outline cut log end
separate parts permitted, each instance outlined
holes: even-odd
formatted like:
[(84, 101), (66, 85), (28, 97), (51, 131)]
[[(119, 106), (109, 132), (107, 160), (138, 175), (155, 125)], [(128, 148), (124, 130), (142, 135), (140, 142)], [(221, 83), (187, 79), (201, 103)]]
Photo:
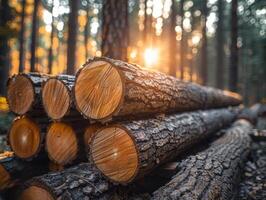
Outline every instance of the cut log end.
[(55, 200), (49, 192), (43, 188), (36, 186), (30, 186), (30, 187), (23, 191), (22, 196), (21, 194), (20, 200), (33, 200), (37, 199), (42, 200)]
[(33, 103), (35, 94), (34, 89), (32, 82), (26, 75), (20, 74), (15, 76), (14, 76), (8, 81), (7, 92), (7, 98), (9, 106), (11, 111), (19, 115), (22, 115), (29, 111)]
[(9, 134), (9, 141), (11, 148), (17, 156), (23, 159), (31, 158), (32, 157), (37, 154), (40, 149), (41, 143), (41, 137), (39, 125), (30, 119), (26, 117), (22, 117), (15, 120), (12, 125)]
[(105, 176), (109, 178), (113, 181), (120, 183), (127, 183), (131, 181), (135, 176), (138, 170), (138, 154), (133, 140), (126, 130), (120, 127), (109, 127), (101, 130), (96, 133), (92, 141), (91, 146), (91, 153), (92, 159), (98, 168)]
[(114, 113), (118, 108), (122, 100), (124, 86), (123, 85), (123, 81), (119, 72), (113, 65), (105, 61), (96, 61), (91, 63), (90, 63), (82, 69), (79, 73), (77, 77), (75, 86), (74, 90), (76, 105), (78, 110), (85, 116), (92, 119), (104, 119)]
[(11, 179), (10, 175), (2, 165), (0, 165), (0, 191), (8, 187), (11, 183)]
[(97, 124), (91, 124), (93, 125), (89, 125), (86, 129), (84, 135), (84, 140), (85, 146), (88, 146), (91, 142), (92, 139), (95, 134), (102, 126), (103, 125)]
[(70, 163), (77, 158), (78, 150), (78, 142), (76, 134), (72, 127), (64, 123), (58, 122), (54, 122), (50, 127), (47, 133), (46, 138), (46, 147), (48, 154), (49, 158), (55, 163), (61, 165), (65, 165)]
[(51, 78), (44, 84), (42, 92), (42, 97), (44, 108), (48, 116), (55, 120), (60, 119), (66, 115), (66, 114), (69, 110), (71, 102), (70, 92), (63, 82), (57, 79), (53, 78)]

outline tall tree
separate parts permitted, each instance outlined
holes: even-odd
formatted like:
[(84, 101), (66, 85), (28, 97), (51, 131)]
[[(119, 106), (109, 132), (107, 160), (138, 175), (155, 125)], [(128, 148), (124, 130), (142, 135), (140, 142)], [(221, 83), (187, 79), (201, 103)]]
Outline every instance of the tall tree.
[(238, 4), (238, 0), (232, 0), (231, 5), (231, 44), (230, 48), (231, 52), (230, 56), (229, 81), (229, 89), (233, 91), (237, 91), (238, 75), (238, 50), (237, 46), (238, 28), (238, 19), (237, 12)]
[(102, 45), (101, 47), (102, 51), (102, 55), (105, 56), (126, 61), (127, 59), (127, 48), (129, 43), (128, 20), (128, 0), (103, 0), (103, 11), (102, 32)]
[(186, 43), (184, 36), (184, 29), (183, 25), (184, 15), (184, 0), (181, 0), (180, 3), (180, 11), (181, 23), (180, 25), (181, 29), (181, 33), (180, 50), (180, 78), (183, 79), (184, 77), (184, 72), (185, 50), (185, 41)]
[(11, 11), (11, 9), (8, 3), (10, 1), (6, 0), (1, 0), (0, 3), (0, 51), (0, 95), (5, 95), (6, 89), (6, 82), (8, 77), (9, 71), (10, 62), (9, 61), (9, 49), (8, 40), (10, 36), (10, 31), (12, 31), (9, 26), (9, 22), (12, 18)]
[(78, 17), (78, 13), (79, 1), (77, 0), (70, 0), (70, 10), (68, 24), (68, 40), (67, 45), (68, 43), (67, 50), (67, 74), (73, 74), (75, 73), (76, 55), (75, 57), (76, 52), (77, 34)]
[(169, 74), (172, 76), (176, 77), (177, 64), (176, 59), (177, 48), (176, 33), (175, 29), (176, 25), (177, 10), (176, 5), (176, 0), (172, 0), (171, 14), (170, 17), (170, 51), (169, 55), (170, 65)]
[(19, 23), (21, 23), (19, 38), (19, 72), (23, 72), (24, 70), (24, 62), (25, 58), (24, 45), (24, 40), (25, 24), (25, 12), (26, 4), (26, 0), (22, 0), (21, 4), (22, 4), (21, 18), (21, 22)]
[(217, 42), (216, 46), (217, 52), (217, 56), (216, 75), (216, 87), (223, 89), (224, 87), (224, 33), (225, 35), (223, 28), (224, 30), (223, 18), (224, 20), (224, 0), (218, 0), (218, 13), (217, 32), (217, 38), (216, 42)]
[(89, 18), (89, 1), (87, 0), (86, 15), (86, 23), (84, 29), (84, 39), (85, 55), (85, 59), (89, 58), (88, 57), (88, 47), (87, 49), (89, 35), (88, 30), (90, 21)]
[(36, 59), (35, 52), (36, 54), (37, 39), (37, 35), (38, 21), (37, 17), (38, 11), (40, 0), (34, 0), (34, 6), (32, 18), (32, 25), (31, 42), (31, 52), (30, 67), (30, 71), (32, 72), (36, 71), (35, 66)]
[(50, 40), (50, 44), (48, 56), (48, 73), (50, 74), (52, 73), (53, 57), (53, 43), (55, 27), (54, 26), (54, 19), (53, 12), (54, 4), (54, 0), (52, 2), (51, 12), (52, 10), (52, 16), (51, 29)]
[(207, 57), (207, 45), (206, 24), (208, 12), (207, 7), (207, 0), (202, 0), (202, 37), (201, 54), (201, 63), (200, 70), (201, 84), (206, 85), (208, 80), (208, 74)]

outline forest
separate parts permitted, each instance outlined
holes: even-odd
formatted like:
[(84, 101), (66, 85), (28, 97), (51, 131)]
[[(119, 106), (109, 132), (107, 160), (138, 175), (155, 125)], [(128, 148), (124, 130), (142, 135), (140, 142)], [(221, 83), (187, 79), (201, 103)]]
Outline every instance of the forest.
[(193, 81), (201, 84), (239, 92), (244, 98), (244, 103), (250, 105), (256, 102), (265, 102), (266, 90), (266, 2), (262, 0), (124, 0), (118, 1), (88, 0), (71, 1), (65, 0), (1, 0), (0, 11), (0, 94), (4, 97), (6, 82), (8, 77), (19, 72), (33, 72), (50, 73), (55, 75), (64, 73), (74, 74), (87, 59), (96, 56), (104, 56), (119, 59), (140, 65), (150, 69), (163, 72), (175, 77), (188, 81)]

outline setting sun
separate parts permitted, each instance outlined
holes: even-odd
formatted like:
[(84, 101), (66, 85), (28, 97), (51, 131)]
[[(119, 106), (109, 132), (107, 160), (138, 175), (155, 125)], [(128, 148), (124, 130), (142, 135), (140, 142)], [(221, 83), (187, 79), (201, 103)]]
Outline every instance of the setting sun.
[(157, 63), (158, 61), (158, 55), (159, 57), (158, 49), (154, 48), (147, 48), (146, 50), (145, 48), (144, 55), (145, 65), (147, 66), (151, 66)]

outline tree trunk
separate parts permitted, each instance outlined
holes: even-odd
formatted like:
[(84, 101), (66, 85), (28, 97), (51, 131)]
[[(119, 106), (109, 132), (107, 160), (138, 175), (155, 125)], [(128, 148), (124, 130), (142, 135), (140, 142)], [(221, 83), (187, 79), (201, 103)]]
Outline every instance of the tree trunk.
[(42, 101), (44, 109), (49, 117), (53, 120), (57, 121), (62, 119), (65, 118), (81, 118), (80, 114), (79, 113), (75, 108), (74, 103), (72, 96), (72, 89), (74, 84), (75, 78), (75, 76), (67, 75), (57, 75), (59, 76), (49, 78), (43, 85), (42, 88)]
[[(52, 27), (50, 37), (50, 46), (48, 56), (48, 73), (51, 74), (52, 74), (53, 57), (53, 41), (55, 28), (54, 25), (54, 18), (52, 15), (52, 19), (51, 26)], [(54, 0), (52, 2), (52, 8), (51, 8), (53, 12), (54, 3)]]
[(218, 13), (217, 32), (217, 53), (216, 78), (216, 86), (221, 89), (225, 88), (224, 87), (224, 33), (224, 23), (223, 25), (224, 16), (223, 11), (224, 13), (224, 0), (218, 0)]
[(192, 83), (182, 81), (158, 72), (147, 71), (136, 65), (127, 63), (122, 61), (105, 58), (96, 58), (87, 62), (82, 69), (78, 72), (74, 89), (75, 105), (82, 115), (90, 119), (104, 122), (112, 120), (112, 118), (136, 117), (142, 117), (149, 116), (160, 113), (172, 113), (182, 111), (202, 109), (217, 107), (223, 107), (231, 105), (237, 105), (242, 102), (239, 95), (211, 88), (205, 87)]
[(9, 36), (9, 31), (8, 22), (10, 21), (11, 17), (11, 9), (8, 3), (10, 1), (6, 0), (2, 0), (0, 3), (0, 29), (2, 29), (3, 34), (0, 34), (0, 95), (3, 95), (3, 97), (6, 93), (6, 82), (8, 78), (9, 74), (10, 61), (9, 52), (10, 49), (8, 43)]
[(41, 100), (41, 87), (42, 83), (48, 79), (49, 75), (37, 73), (32, 72), (34, 73), (32, 73), (24, 74), (26, 73), (15, 75), (9, 78), (7, 85), (7, 99), (9, 106), (10, 110), (14, 113), (18, 115), (23, 115), (29, 112), (31, 116), (39, 116), (40, 114), (44, 114), (44, 113)]
[(101, 47), (102, 51), (102, 55), (105, 56), (116, 59), (120, 59), (126, 61), (127, 61), (127, 50), (129, 42), (128, 21), (128, 0), (105, 0), (103, 3), (103, 7), (102, 36), (102, 45)]
[(206, 29), (207, 13), (208, 15), (207, 6), (207, 0), (203, 0), (202, 2), (203, 6), (202, 11), (202, 37), (201, 54), (201, 61), (200, 72), (201, 84), (206, 85), (208, 81), (208, 74), (207, 51), (207, 40)]
[(231, 44), (230, 51), (231, 49), (230, 59), (229, 78), (229, 89), (233, 91), (237, 91), (238, 90), (237, 86), (238, 82), (238, 49), (237, 45), (238, 29), (238, 19), (237, 12), (238, 4), (238, 0), (232, 0), (231, 15)]
[(89, 35), (88, 31), (90, 22), (89, 16), (90, 18), (89, 13), (89, 9), (90, 9), (89, 5), (89, 1), (87, 1), (86, 16), (86, 21), (87, 19), (84, 29), (85, 29), (84, 32), (84, 39), (85, 55), (85, 60), (87, 60), (89, 56), (88, 53), (88, 49), (87, 45), (88, 47), (88, 41)]
[(131, 182), (136, 179), (141, 177), (149, 172), (156, 167), (171, 160), (181, 153), (197, 143), (205, 139), (215, 132), (226, 126), (230, 125), (237, 115), (239, 109), (235, 108), (233, 109), (221, 109), (205, 111), (200, 111), (173, 115), (151, 119), (125, 122), (122, 122), (118, 124), (112, 124), (105, 128), (99, 130), (95, 135), (91, 143), (91, 158), (93, 162), (103, 174), (114, 182), (126, 184)]
[(242, 120), (236, 122), (223, 136), (211, 144), (210, 147), (194, 156), (191, 156), (183, 161), (180, 165), (181, 169), (177, 175), (167, 184), (156, 191), (154, 193), (153, 199), (221, 199), (225, 200), (234, 199), (236, 194), (241, 175), (241, 172), (250, 149), (251, 144), (251, 140), (248, 134), (252, 129), (252, 125), (246, 121)]
[(38, 157), (40, 159), (39, 160), (45, 157), (46, 156), (42, 155), (44, 152), (43, 145), (44, 147), (44, 141), (46, 133), (46, 128), (49, 122), (46, 118), (40, 117), (39, 118), (35, 117), (34, 120), (31, 118), (24, 116), (20, 117), (16, 117), (11, 126), (7, 136), (10, 147), (17, 157), (24, 160), (31, 160)]
[(67, 52), (67, 74), (73, 75), (75, 73), (76, 57), (76, 47), (77, 39), (78, 21), (78, 13), (79, 1), (75, 0), (70, 0), (70, 9), (68, 25), (68, 33)]
[(185, 43), (184, 36), (183, 19), (184, 21), (184, 0), (180, 0), (180, 9), (181, 25), (180, 23), (181, 29), (181, 39), (180, 44), (181, 42), (180, 47), (180, 79), (183, 80), (184, 78), (184, 67), (185, 55), (186, 57), (184, 50)]
[(42, 174), (47, 173), (48, 169), (47, 163), (43, 162), (26, 162), (16, 158), (11, 152), (4, 156), (5, 157), (0, 157), (0, 189), (1, 193), (2, 191), (12, 187), (35, 176), (41, 175)]
[(176, 22), (177, 12), (176, 1), (174, 0), (172, 0), (172, 5), (171, 9), (170, 22), (171, 25), (169, 26), (171, 27), (170, 32), (170, 52), (169, 56), (170, 64), (169, 75), (176, 77), (177, 63), (176, 57), (177, 51), (176, 53), (177, 48), (176, 31), (175, 32)]
[(22, 4), (21, 19), (20, 33), (19, 38), (19, 45), (20, 43), (19, 48), (19, 72), (23, 72), (24, 70), (25, 55), (24, 48), (24, 38), (25, 26), (24, 22), (25, 24), (25, 12), (26, 4), (26, 0), (22, 0)]
[(36, 70), (35, 66), (36, 60), (36, 55), (35, 57), (37, 43), (38, 33), (37, 28), (38, 30), (38, 15), (37, 17), (39, 6), (40, 0), (34, 0), (34, 6), (32, 18), (32, 25), (31, 42), (31, 53), (30, 66), (30, 70), (31, 72), (35, 72)]

